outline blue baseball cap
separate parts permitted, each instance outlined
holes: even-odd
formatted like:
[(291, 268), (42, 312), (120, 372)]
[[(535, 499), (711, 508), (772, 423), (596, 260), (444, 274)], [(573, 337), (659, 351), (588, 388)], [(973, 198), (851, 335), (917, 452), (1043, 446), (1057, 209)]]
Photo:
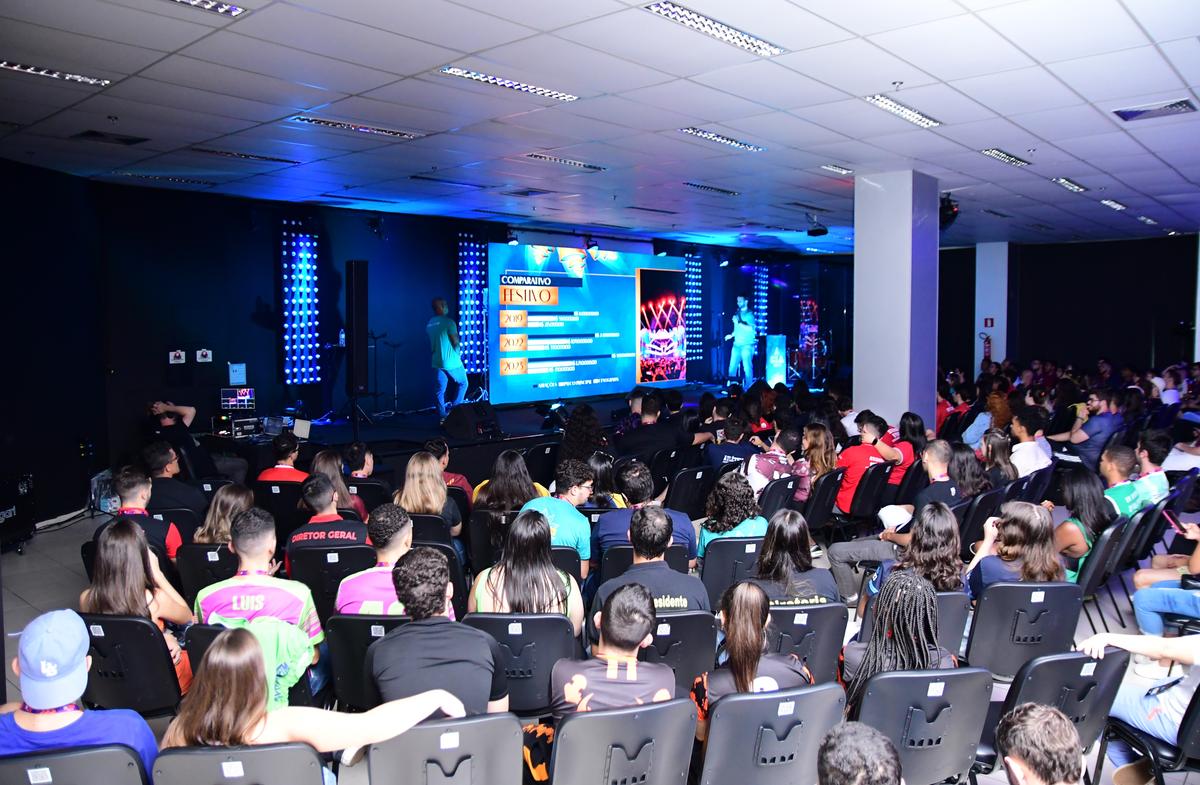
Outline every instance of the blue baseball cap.
[(86, 688), (88, 675), (87, 656), (90, 645), (90, 637), (83, 620), (75, 611), (59, 610), (43, 614), (34, 619), (20, 634), (18, 653), (22, 699), (32, 709), (52, 709), (72, 703), (82, 696)]

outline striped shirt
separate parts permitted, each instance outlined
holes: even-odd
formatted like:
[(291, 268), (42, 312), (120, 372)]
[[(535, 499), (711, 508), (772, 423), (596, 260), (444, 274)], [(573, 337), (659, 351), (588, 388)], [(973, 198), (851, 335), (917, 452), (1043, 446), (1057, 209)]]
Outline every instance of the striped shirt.
[(228, 579), (209, 586), (199, 592), (195, 604), (196, 615), (202, 624), (223, 624), (225, 619), (243, 619), (248, 621), (262, 617), (271, 617), (297, 626), (305, 632), (314, 646), (325, 640), (310, 589), (302, 583), (266, 575), (246, 575)]

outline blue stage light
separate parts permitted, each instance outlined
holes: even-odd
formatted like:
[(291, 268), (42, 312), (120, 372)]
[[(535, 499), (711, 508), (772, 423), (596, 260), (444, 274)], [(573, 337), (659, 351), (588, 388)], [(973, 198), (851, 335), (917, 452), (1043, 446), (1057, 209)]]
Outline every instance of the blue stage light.
[(284, 373), (286, 382), (290, 384), (320, 382), (319, 353), (309, 351), (316, 348), (319, 323), (316, 293), (318, 285), (316, 262), (318, 236), (304, 229), (302, 221), (284, 219), (281, 258), (284, 299), (283, 323)]
[(687, 361), (704, 359), (702, 301), (703, 290), (702, 262), (694, 253), (688, 252), (684, 254), (685, 260), (685, 308), (684, 312), (685, 328), (686, 356)]

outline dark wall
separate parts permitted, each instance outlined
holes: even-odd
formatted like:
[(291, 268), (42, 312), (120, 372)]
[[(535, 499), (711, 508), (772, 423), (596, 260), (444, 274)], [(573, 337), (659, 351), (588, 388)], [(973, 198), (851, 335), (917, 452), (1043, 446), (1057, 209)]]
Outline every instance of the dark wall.
[(939, 254), (938, 343), (938, 362), (944, 368), (972, 369), (974, 361), (974, 348), (976, 339), (974, 327), (975, 287), (976, 281), (974, 248), (942, 249)]

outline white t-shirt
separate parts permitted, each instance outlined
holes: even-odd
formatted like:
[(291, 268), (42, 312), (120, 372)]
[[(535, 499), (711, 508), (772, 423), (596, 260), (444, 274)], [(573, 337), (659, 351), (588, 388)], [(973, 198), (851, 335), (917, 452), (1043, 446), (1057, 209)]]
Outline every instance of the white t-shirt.
[(1164, 405), (1170, 405), (1180, 403), (1180, 391), (1176, 388), (1164, 389), (1161, 390), (1161, 399)]
[(1018, 442), (1013, 445), (1011, 455), (1011, 461), (1018, 472), (1018, 477), (1025, 477), (1038, 470), (1050, 465), (1051, 459), (1036, 441), (1031, 442)]
[(1193, 662), (1198, 663), (1191, 666), (1183, 680), (1170, 689), (1162, 693), (1159, 697), (1160, 704), (1164, 712), (1169, 715), (1176, 725), (1180, 724), (1192, 698), (1200, 686), (1200, 635), (1191, 635), (1177, 640), (1190, 642), (1190, 647), (1193, 653)]

